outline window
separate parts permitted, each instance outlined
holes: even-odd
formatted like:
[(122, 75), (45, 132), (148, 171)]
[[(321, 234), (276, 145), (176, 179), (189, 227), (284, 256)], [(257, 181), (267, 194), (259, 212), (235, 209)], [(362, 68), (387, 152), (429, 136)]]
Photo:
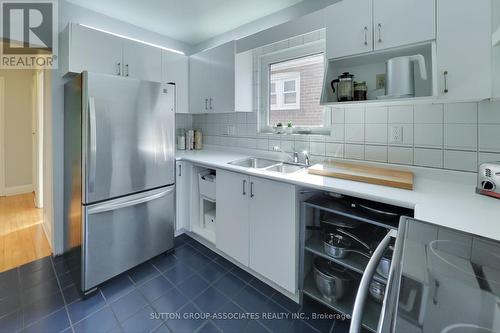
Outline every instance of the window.
[(270, 92), (270, 110), (287, 110), (300, 109), (300, 72), (295, 72), (275, 73), (273, 74), (271, 69)]

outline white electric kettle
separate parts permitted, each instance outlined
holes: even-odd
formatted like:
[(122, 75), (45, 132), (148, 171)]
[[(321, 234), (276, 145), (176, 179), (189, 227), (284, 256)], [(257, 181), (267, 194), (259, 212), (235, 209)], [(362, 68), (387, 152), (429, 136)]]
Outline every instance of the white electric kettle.
[(377, 97), (382, 99), (387, 98), (407, 98), (415, 96), (414, 66), (413, 62), (417, 62), (419, 67), (421, 80), (427, 80), (427, 73), (425, 59), (420, 53), (416, 55), (408, 56), (403, 56), (389, 59), (386, 63), (386, 76), (385, 89), (386, 95)]

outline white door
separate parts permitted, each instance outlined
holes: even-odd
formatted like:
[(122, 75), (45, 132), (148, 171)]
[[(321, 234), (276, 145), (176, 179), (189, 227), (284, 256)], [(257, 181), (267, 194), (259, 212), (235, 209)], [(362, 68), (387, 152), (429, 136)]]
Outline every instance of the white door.
[(326, 51), (328, 59), (341, 57), (368, 52), (373, 50), (372, 35), (373, 35), (372, 12), (372, 0), (349, 0), (339, 2), (326, 8), (325, 12), (326, 40)]
[(235, 106), (234, 100), (235, 82), (235, 43), (232, 41), (206, 51), (209, 53), (211, 66), (210, 69), (212, 74), (211, 75), (209, 102), (209, 112), (216, 113), (221, 113), (234, 112)]
[[(373, 4), (374, 8), (373, 14), (374, 20), (374, 49), (384, 49), (435, 39), (435, 0), (374, 0)], [(353, 11), (352, 15), (357, 14)]]
[(162, 50), (159, 48), (127, 40), (123, 40), (123, 61), (124, 65), (123, 72), (124, 76), (129, 76), (129, 77), (147, 81), (162, 82)]
[(34, 156), (33, 162), (34, 170), (33, 174), (35, 198), (35, 206), (38, 208), (43, 208), (43, 161), (44, 147), (43, 143), (44, 103), (45, 88), (44, 83), (44, 70), (38, 70), (35, 75), (34, 96), (33, 125), (33, 146)]
[(216, 179), (217, 214), (216, 219), (216, 247), (220, 250), (246, 266), (248, 266), (249, 258), (249, 223), (248, 219), (249, 215), (249, 181), (247, 176), (241, 174), (225, 171), (217, 170)]
[(211, 89), (211, 82), (210, 60), (209, 55), (206, 51), (190, 56), (189, 61), (189, 87), (190, 113), (204, 113), (209, 111), (208, 102), (209, 104), (209, 97)]
[(5, 146), (4, 138), (5, 128), (4, 104), (5, 98), (4, 93), (5, 95), (4, 88), (5, 88), (4, 77), (0, 77), (0, 196), (5, 195)]
[(189, 87), (189, 58), (184, 55), (172, 52), (164, 51), (162, 53), (162, 82), (172, 82), (176, 84), (176, 113), (189, 113), (189, 93), (188, 95)]
[(491, 97), (491, 0), (470, 1), (466, 0), (438, 0), (437, 11), (438, 15), (437, 44), (438, 78), (439, 96), (451, 99), (474, 99), (478, 100)]
[(250, 210), (250, 258), (249, 267), (256, 271), (292, 293), (297, 291), (297, 259), (298, 229), (295, 205), (295, 187), (289, 184), (251, 177), (250, 182), (251, 187)]
[(69, 68), (71, 72), (79, 73), (85, 70), (98, 73), (114, 75), (121, 75), (122, 71), (122, 39), (109, 34), (103, 33), (74, 23), (71, 27), (70, 63)]
[(190, 198), (191, 177), (192, 171), (191, 164), (187, 162), (179, 161), (176, 164), (176, 226), (175, 231), (181, 231), (182, 229), (189, 230)]

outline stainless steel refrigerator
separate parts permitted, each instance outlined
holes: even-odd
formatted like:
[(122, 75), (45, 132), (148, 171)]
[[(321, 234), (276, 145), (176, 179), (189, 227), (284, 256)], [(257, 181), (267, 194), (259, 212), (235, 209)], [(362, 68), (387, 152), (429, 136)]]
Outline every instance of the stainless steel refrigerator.
[(65, 84), (64, 189), (65, 249), (77, 254), (81, 261), (78, 277), (81, 282), (81, 290), (86, 294), (103, 282), (173, 247), (175, 206), (175, 85), (144, 81), (123, 77), (83, 72)]

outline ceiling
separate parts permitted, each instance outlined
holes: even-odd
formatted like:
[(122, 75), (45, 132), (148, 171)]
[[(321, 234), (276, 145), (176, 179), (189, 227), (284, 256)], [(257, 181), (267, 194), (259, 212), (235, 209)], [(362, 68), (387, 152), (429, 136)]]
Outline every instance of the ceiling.
[(294, 5), (305, 0), (144, 0), (140, 1), (134, 0), (67, 0), (73, 3), (100, 13), (176, 39), (189, 44), (197, 44), (211, 38), (250, 22)]

